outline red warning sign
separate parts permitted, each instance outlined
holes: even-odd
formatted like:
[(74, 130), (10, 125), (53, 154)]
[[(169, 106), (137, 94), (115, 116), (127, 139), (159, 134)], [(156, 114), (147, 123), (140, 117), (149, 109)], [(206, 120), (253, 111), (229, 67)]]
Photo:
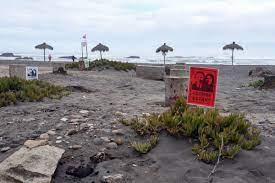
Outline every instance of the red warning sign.
[(210, 68), (194, 67), (190, 67), (190, 77), (189, 81), (188, 92), (187, 103), (190, 104), (202, 106), (207, 107), (214, 107), (215, 105), (216, 93), (217, 93), (218, 79), (219, 70), (215, 68)]

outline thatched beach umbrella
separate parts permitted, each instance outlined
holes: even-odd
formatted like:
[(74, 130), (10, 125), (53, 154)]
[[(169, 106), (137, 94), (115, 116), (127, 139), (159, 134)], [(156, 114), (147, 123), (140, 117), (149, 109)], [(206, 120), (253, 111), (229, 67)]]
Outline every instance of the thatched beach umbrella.
[(102, 59), (102, 52), (106, 52), (109, 51), (109, 48), (106, 46), (100, 43), (91, 50), (92, 52), (99, 51), (100, 53), (101, 61)]
[(232, 64), (233, 66), (234, 56), (234, 52), (235, 48), (237, 50), (244, 50), (242, 47), (234, 42), (231, 44), (227, 45), (223, 47), (223, 50), (232, 50)]
[(44, 51), (44, 62), (45, 60), (45, 51), (46, 49), (53, 50), (53, 47), (49, 45), (44, 42), (45, 43), (43, 43), (39, 45), (35, 46), (35, 49), (43, 49)]
[(165, 42), (163, 45), (156, 50), (156, 53), (162, 52), (162, 54), (164, 57), (164, 66), (165, 64), (165, 59), (166, 55), (170, 50), (172, 53), (173, 49), (173, 48), (169, 46), (165, 45), (167, 44)]

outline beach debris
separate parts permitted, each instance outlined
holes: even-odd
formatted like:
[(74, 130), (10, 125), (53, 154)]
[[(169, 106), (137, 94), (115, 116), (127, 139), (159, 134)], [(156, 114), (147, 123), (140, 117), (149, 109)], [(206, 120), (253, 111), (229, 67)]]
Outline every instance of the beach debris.
[(68, 121), (68, 118), (64, 117), (60, 119), (60, 120), (64, 122)]
[(41, 140), (27, 140), (24, 144), (24, 146), (30, 149), (37, 147), (46, 145), (47, 143), (48, 145), (48, 140), (43, 139)]
[(5, 147), (1, 148), (0, 152), (1, 152), (3, 153), (8, 151), (12, 148), (9, 147)]
[(59, 136), (55, 138), (58, 140), (62, 139), (62, 136)]
[(124, 177), (122, 174), (115, 174), (111, 175), (103, 176), (101, 180), (102, 183), (118, 183), (122, 181)]
[(54, 143), (58, 144), (62, 143), (62, 140), (58, 140)]
[(31, 122), (37, 120), (34, 118), (27, 118), (22, 120), (24, 122)]
[(115, 142), (111, 142), (109, 143), (105, 146), (109, 149), (117, 149), (118, 146)]
[(65, 151), (63, 149), (47, 145), (29, 149), (24, 146), (17, 151), (6, 159), (0, 164), (0, 182), (10, 182), (11, 179), (14, 182), (26, 182), (30, 183), (47, 182), (51, 182), (52, 176), (56, 169), (58, 163), (62, 155)]
[(99, 138), (95, 138), (93, 141), (95, 145), (102, 145), (104, 141), (103, 139)]
[(68, 149), (78, 150), (76, 149), (81, 149), (83, 147), (80, 145), (73, 145), (68, 147), (70, 148)]
[(82, 114), (88, 114), (90, 112), (87, 110), (80, 110), (79, 113)]
[(76, 92), (87, 93), (97, 92), (99, 90), (91, 90), (86, 88), (82, 86), (68, 86), (65, 88), (72, 92)]

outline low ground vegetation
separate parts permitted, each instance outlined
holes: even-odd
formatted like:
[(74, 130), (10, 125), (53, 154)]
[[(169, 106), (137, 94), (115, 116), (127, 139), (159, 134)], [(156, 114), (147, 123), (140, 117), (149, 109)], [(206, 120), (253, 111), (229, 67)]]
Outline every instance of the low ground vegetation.
[(7, 105), (15, 104), (26, 101), (32, 102), (37, 101), (41, 101), (45, 98), (59, 99), (63, 96), (69, 94), (69, 92), (62, 87), (58, 86), (52, 85), (46, 82), (38, 80), (34, 80), (30, 81), (25, 80), (14, 77), (11, 78), (5, 77), (1, 78), (0, 79), (0, 107), (9, 106)]
[[(242, 150), (251, 150), (261, 143), (260, 134), (260, 130), (249, 123), (242, 114), (232, 114), (228, 116), (223, 116), (216, 110), (208, 110), (206, 111), (200, 108), (188, 107), (185, 101), (181, 97), (171, 109), (161, 114), (154, 114), (146, 115), (129, 120), (121, 120), (122, 124), (129, 126), (136, 131), (137, 134), (141, 136), (158, 136), (163, 131), (164, 131), (173, 136), (177, 137), (181, 136), (191, 138), (193, 139), (194, 144), (192, 151), (197, 157), (198, 159), (208, 163), (212, 163), (217, 160), (218, 157), (232, 159)], [(140, 143), (134, 142), (133, 146), (135, 150), (143, 154), (148, 152), (157, 144), (149, 145), (151, 143)]]
[[(111, 61), (106, 59), (101, 59), (103, 60), (95, 60), (89, 63), (89, 68), (86, 69), (89, 70), (99, 70), (110, 69), (114, 69), (118, 71), (126, 71), (135, 70), (136, 68), (135, 64), (124, 62), (115, 61)], [(74, 63), (70, 63), (66, 64), (66, 68), (69, 69), (78, 69), (79, 67), (79, 62), (72, 62)]]

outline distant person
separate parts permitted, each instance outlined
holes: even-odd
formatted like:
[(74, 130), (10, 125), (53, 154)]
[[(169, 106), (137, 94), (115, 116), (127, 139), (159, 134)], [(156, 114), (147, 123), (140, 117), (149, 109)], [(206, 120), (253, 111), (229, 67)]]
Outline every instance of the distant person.
[(48, 57), (49, 61), (50, 63), (52, 58), (51, 54), (50, 53)]
[(73, 63), (75, 60), (75, 56), (72, 56)]
[(213, 92), (214, 90), (214, 76), (211, 74), (207, 74), (205, 77), (204, 83), (202, 89), (204, 91), (209, 92)]
[(204, 83), (205, 77), (204, 73), (202, 72), (197, 72), (195, 75), (194, 80), (195, 78), (195, 82), (192, 83), (192, 88), (193, 90), (197, 90), (202, 91)]

